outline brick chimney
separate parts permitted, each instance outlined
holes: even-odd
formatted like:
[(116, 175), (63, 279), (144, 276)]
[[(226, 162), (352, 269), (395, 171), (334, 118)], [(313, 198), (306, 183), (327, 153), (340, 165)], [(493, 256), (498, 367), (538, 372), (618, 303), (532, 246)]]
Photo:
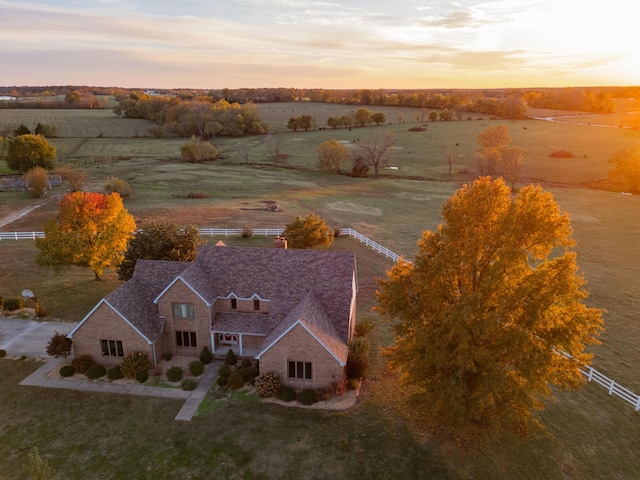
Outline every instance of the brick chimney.
[(287, 241), (285, 238), (278, 236), (277, 236), (273, 243), (274, 248), (280, 248), (287, 249)]

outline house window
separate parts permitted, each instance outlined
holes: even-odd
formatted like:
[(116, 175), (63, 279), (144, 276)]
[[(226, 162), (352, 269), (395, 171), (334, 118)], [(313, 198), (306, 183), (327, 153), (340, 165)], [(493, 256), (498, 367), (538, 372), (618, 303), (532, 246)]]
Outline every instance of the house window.
[(178, 347), (197, 347), (196, 336), (196, 332), (186, 331), (176, 331), (176, 343)]
[(253, 302), (253, 307), (254, 311), (259, 311), (260, 309), (260, 300), (258, 299), (254, 299)]
[(194, 304), (178, 303), (172, 303), (173, 312), (173, 316), (177, 318), (194, 318)]
[(102, 356), (109, 356), (122, 357), (124, 356), (123, 345), (122, 341), (108, 340), (100, 340), (101, 346)]
[(231, 298), (231, 308), (232, 310), (236, 310), (237, 308), (237, 299), (235, 298)]
[(288, 377), (291, 378), (312, 379), (312, 363), (310, 362), (288, 361)]

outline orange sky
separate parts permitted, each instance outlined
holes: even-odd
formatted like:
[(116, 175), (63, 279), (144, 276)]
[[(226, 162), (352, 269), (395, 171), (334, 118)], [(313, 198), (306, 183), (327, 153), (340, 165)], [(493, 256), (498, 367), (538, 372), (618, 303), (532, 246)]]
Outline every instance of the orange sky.
[(233, 0), (203, 1), (100, 0), (93, 2), (74, 0), (0, 0), (0, 65), (0, 85), (93, 85), (156, 88), (322, 87), (327, 88), (453, 88), (606, 85), (640, 85), (640, 58), (636, 47), (637, 15), (628, 9), (632, 3), (627, 0), (596, 1), (592, 0), (512, 0), (439, 2), (430, 0), (405, 0), (393, 2), (378, 0)]

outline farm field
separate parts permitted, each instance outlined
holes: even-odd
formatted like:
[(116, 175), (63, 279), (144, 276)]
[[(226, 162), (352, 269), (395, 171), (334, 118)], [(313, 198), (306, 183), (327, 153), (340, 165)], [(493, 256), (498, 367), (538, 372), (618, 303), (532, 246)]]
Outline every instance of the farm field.
[[(592, 347), (595, 368), (639, 394), (640, 326), (634, 316), (640, 308), (640, 282), (635, 267), (640, 261), (640, 250), (636, 241), (640, 199), (590, 187), (606, 178), (609, 156), (622, 147), (638, 147), (640, 131), (559, 124), (537, 121), (467, 120), (452, 122), (419, 123), (404, 113), (405, 122), (363, 128), (290, 132), (280, 125), (272, 136), (214, 140), (224, 157), (214, 162), (195, 166), (174, 160), (184, 139), (116, 138), (59, 138), (59, 152), (68, 147), (65, 160), (88, 171), (89, 189), (99, 190), (108, 176), (124, 177), (134, 189), (134, 197), (125, 204), (137, 219), (160, 217), (204, 227), (278, 227), (311, 210), (322, 215), (332, 227), (352, 227), (398, 253), (412, 257), (421, 231), (438, 227), (441, 206), (464, 181), (472, 180), (475, 137), (485, 128), (503, 123), (510, 125), (513, 145), (527, 149), (524, 180), (543, 184), (571, 216), (579, 265), (589, 285), (589, 305), (607, 309), (602, 345)], [(30, 447), (35, 444), (64, 477), (87, 478), (97, 471), (101, 478), (118, 478), (135, 471), (137, 478), (173, 478), (176, 471), (193, 478), (209, 478), (214, 471), (220, 478), (444, 478), (460, 479), (483, 478), (633, 478), (640, 469), (635, 447), (640, 439), (639, 412), (593, 383), (574, 395), (565, 393), (540, 416), (553, 436), (521, 442), (499, 441), (477, 452), (467, 452), (445, 445), (413, 428), (410, 414), (398, 407), (397, 389), (386, 371), (377, 347), (391, 341), (388, 325), (378, 326), (372, 351), (373, 368), (358, 408), (348, 413), (319, 413), (234, 401), (204, 414), (186, 426), (172, 421), (181, 405), (172, 402), (42, 390), (16, 386), (36, 365), (28, 361), (0, 360), (0, 406), (0, 426), (0, 455), (7, 460), (7, 471), (0, 470), (0, 478), (26, 478), (23, 467)], [(78, 321), (105, 294), (120, 284), (111, 271), (102, 282), (94, 282), (91, 272), (73, 268), (58, 275), (35, 266), (33, 241), (1, 241), (0, 246), (0, 296), (12, 296), (31, 287), (55, 319)], [(331, 137), (349, 143), (375, 133), (394, 130), (397, 141), (392, 165), (399, 167), (377, 180), (317, 172), (315, 146)], [(349, 239), (338, 239), (334, 248), (356, 250), (360, 281), (359, 316), (364, 316), (375, 302), (375, 277), (383, 275), (390, 262)], [(57, 211), (54, 191), (51, 201), (0, 230), (38, 231)], [(0, 192), (0, 216), (38, 201), (21, 192)], [(295, 104), (306, 110), (264, 113), (269, 124), (327, 106)], [(288, 156), (284, 165), (274, 166), (267, 155), (268, 143), (275, 141)], [(549, 153), (562, 149), (574, 152), (574, 159), (553, 159)], [(448, 176), (447, 151), (455, 152), (454, 172)], [(277, 201), (283, 212), (265, 211), (265, 201)], [(89, 448), (85, 442), (88, 425), (97, 432)], [(211, 198), (183, 199), (189, 192), (206, 193)], [(247, 163), (239, 151), (246, 143), (252, 147)], [(101, 452), (105, 461), (90, 458), (90, 447)], [(425, 132), (408, 132), (408, 127), (429, 124)], [(135, 424), (139, 435), (130, 434), (130, 424)], [(251, 245), (270, 240), (252, 238)], [(153, 419), (143, 415), (153, 409)]]

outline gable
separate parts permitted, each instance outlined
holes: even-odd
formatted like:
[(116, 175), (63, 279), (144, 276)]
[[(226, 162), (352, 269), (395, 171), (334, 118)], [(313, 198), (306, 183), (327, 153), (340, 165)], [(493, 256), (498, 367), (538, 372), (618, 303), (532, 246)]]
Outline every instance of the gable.
[[(73, 339), (74, 334), (84, 326), (90, 326), (93, 321), (103, 322), (99, 311), (106, 309), (114, 313), (116, 318), (120, 319), (124, 324), (130, 328), (149, 344), (153, 343), (150, 339), (106, 300), (102, 299), (78, 324), (67, 336)], [(112, 329), (115, 326), (111, 326)]]
[[(336, 342), (331, 346), (326, 343), (326, 338), (322, 338), (322, 335), (318, 335), (319, 332), (315, 332), (307, 325), (303, 322), (299, 320), (288, 327), (283, 333), (274, 339), (254, 357), (259, 360), (266, 352), (282, 347), (287, 352), (289, 348), (286, 344), (289, 337), (296, 337), (291, 343), (306, 350), (311, 350), (312, 346), (309, 342), (313, 342), (320, 347), (341, 366), (346, 366), (348, 348), (344, 344), (344, 348), (340, 348)], [(306, 338), (302, 347), (300, 344), (301, 331), (305, 333)]]

